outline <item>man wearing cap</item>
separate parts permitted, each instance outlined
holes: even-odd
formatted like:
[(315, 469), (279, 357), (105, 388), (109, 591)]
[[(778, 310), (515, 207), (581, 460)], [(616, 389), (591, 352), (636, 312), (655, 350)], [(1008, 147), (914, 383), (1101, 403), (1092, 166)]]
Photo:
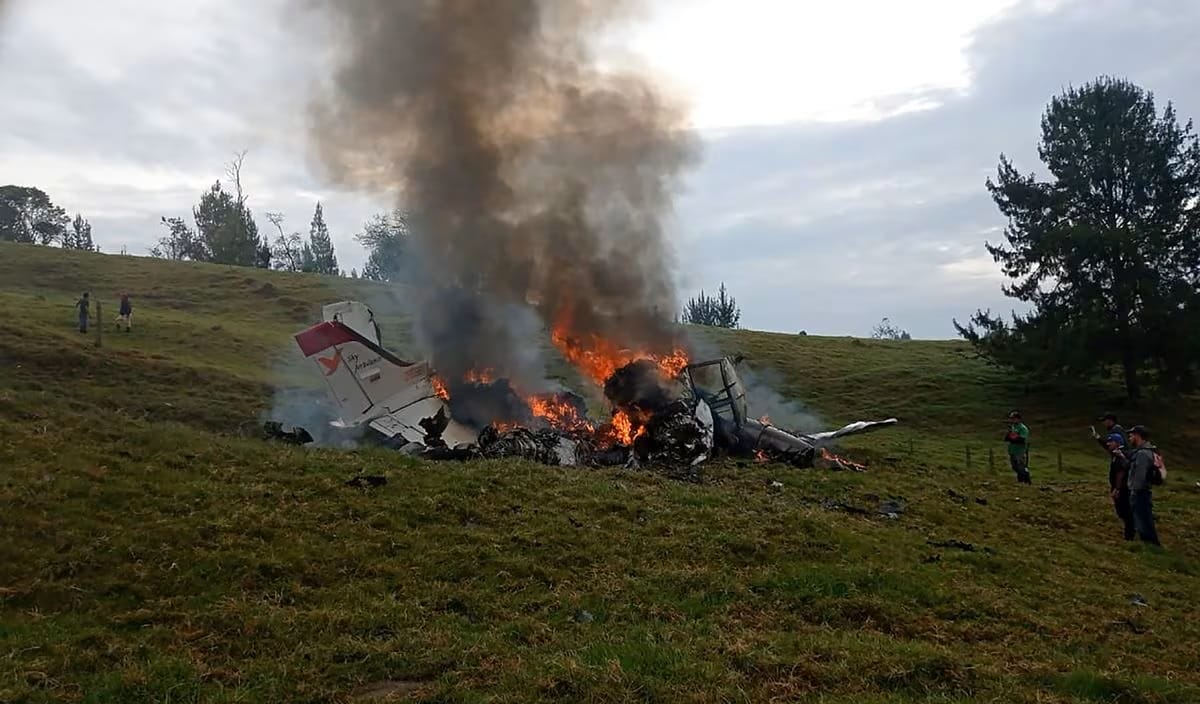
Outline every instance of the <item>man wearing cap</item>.
[(1110, 412), (1103, 415), (1098, 419), (1102, 422), (1105, 429), (1103, 434), (1093, 434), (1099, 444), (1107, 450), (1108, 438), (1114, 434), (1121, 436), (1121, 447), (1128, 449), (1128, 437), (1126, 431), (1119, 423), (1116, 415)]
[(1029, 444), (1030, 432), (1028, 427), (1023, 422), (1019, 411), (1013, 410), (1008, 417), (1010, 427), (1005, 436), (1010, 463), (1019, 483), (1031, 484), (1031, 478), (1029, 470)]
[(1152, 496), (1152, 484), (1157, 473), (1155, 466), (1156, 447), (1150, 443), (1150, 434), (1148, 429), (1141, 425), (1136, 425), (1129, 431), (1129, 440), (1132, 450), (1129, 454), (1129, 466), (1127, 484), (1130, 495), (1130, 505), (1134, 525), (1138, 538), (1144, 542), (1156, 545), (1160, 545), (1154, 522)]
[(1129, 466), (1129, 462), (1124, 449), (1125, 439), (1122, 434), (1113, 432), (1104, 439), (1105, 446), (1110, 456), (1109, 478), (1110, 488), (1110, 493), (1116, 513), (1123, 523), (1125, 540), (1133, 540), (1136, 536), (1127, 475)]

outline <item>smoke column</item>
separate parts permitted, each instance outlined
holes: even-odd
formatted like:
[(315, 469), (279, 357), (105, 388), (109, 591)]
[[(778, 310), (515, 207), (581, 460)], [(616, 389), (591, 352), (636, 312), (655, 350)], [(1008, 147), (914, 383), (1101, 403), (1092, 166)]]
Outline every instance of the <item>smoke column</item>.
[(616, 0), (309, 0), (328, 21), (325, 34), (333, 43), (331, 80), (312, 108), (312, 135), (319, 159), (337, 182), (354, 188), (398, 194), (399, 204), (412, 215), (416, 335), (437, 369), (451, 379), (477, 368), (520, 377), (529, 373), (529, 317), (554, 330), (559, 345), (585, 354), (610, 346), (651, 354), (670, 353), (676, 345), (670, 320), (675, 309), (671, 255), (663, 227), (679, 177), (696, 153), (683, 106), (666, 97), (642, 74), (598, 68), (589, 43), (614, 22), (627, 18), (635, 3)]

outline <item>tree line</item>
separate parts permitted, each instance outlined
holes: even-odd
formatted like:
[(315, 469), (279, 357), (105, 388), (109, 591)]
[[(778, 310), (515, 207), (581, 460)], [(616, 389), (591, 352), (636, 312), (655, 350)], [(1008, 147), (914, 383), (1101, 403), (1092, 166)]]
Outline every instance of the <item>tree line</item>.
[(63, 208), (55, 204), (44, 191), (35, 187), (8, 185), (0, 187), (0, 241), (34, 244), (49, 246), (58, 245), (64, 248), (88, 251), (99, 251), (92, 238), (91, 223), (78, 213), (72, 220)]
[[(1194, 391), (1200, 381), (1200, 144), (1191, 121), (1181, 122), (1169, 101), (1160, 112), (1152, 94), (1126, 80), (1102, 77), (1054, 97), (1043, 113), (1038, 153), (1049, 179), (1022, 172), (1002, 153), (996, 175), (985, 186), (1007, 223), (1001, 243), (983, 243), (1008, 280), (1002, 292), (1026, 305), (1027, 312), (1006, 317), (977, 310), (965, 324), (953, 321), (956, 330), (983, 358), (1027, 379), (1118, 375), (1130, 399), (1139, 397), (1145, 388), (1175, 392)], [(260, 235), (241, 185), (242, 154), (227, 168), (229, 190), (219, 181), (203, 193), (189, 223), (180, 217), (162, 218), (167, 231), (152, 251), (159, 257), (341, 275), (321, 204), (315, 207), (307, 238), (285, 227), (283, 213), (267, 212), (276, 238)], [(94, 250), (90, 223), (79, 214), (73, 220), (40, 189), (9, 185), (0, 188), (0, 241), (24, 242)], [(369, 253), (361, 276), (380, 282), (403, 278), (411, 221), (403, 210), (375, 215), (355, 238)], [(741, 310), (722, 282), (715, 296), (703, 292), (686, 302), (680, 322), (731, 328), (740, 325)], [(871, 333), (878, 339), (909, 339), (908, 333), (885, 319)]]
[(218, 180), (202, 194), (198, 204), (192, 210), (193, 225), (180, 217), (162, 217), (162, 223), (167, 231), (150, 251), (153, 256), (174, 260), (202, 261), (223, 264), (332, 275), (346, 275), (340, 269), (321, 203), (316, 204), (307, 239), (298, 232), (285, 233), (283, 213), (267, 211), (266, 217), (276, 229), (277, 235), (273, 242), (268, 234), (260, 234), (243, 188), (241, 176), (245, 155), (244, 151), (227, 165), (226, 173), (230, 187), (230, 191)]

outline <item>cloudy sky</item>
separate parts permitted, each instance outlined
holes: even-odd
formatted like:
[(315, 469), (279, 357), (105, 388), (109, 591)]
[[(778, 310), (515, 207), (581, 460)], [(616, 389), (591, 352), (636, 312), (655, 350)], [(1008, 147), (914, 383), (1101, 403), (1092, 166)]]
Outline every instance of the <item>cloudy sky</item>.
[[(740, 302), (746, 327), (831, 334), (864, 334), (884, 315), (921, 337), (952, 337), (951, 320), (982, 306), (1008, 310), (996, 268), (981, 246), (1004, 226), (983, 186), (1004, 151), (1024, 170), (1035, 170), (1039, 115), (1050, 96), (1103, 73), (1125, 76), (1177, 104), (1181, 116), (1200, 116), (1200, 1), (1182, 0), (650, 0), (642, 23), (611, 41), (620, 51), (637, 55), (692, 106), (693, 123), (704, 139), (704, 159), (688, 177), (673, 223), (682, 294), (725, 281)], [(351, 238), (365, 219), (388, 204), (333, 188), (307, 153), (304, 106), (321, 67), (311, 46), (300, 42), (285, 0), (106, 0), (0, 0), (0, 182), (38, 185), (66, 208), (89, 216), (102, 249), (143, 254), (160, 234), (159, 217), (185, 214), (235, 151), (248, 150), (243, 180), (264, 231), (266, 210), (284, 211), (292, 228), (306, 231), (314, 202), (323, 200), (343, 266), (361, 266), (364, 255)]]

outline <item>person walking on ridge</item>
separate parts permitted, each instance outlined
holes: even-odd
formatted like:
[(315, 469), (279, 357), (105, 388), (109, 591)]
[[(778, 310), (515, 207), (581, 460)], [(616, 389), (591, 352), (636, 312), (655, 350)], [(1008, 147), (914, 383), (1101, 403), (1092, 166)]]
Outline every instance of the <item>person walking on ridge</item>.
[(123, 325), (126, 333), (130, 332), (131, 324), (132, 307), (129, 295), (128, 293), (121, 293), (118, 321), (118, 329)]
[(1010, 463), (1019, 483), (1032, 484), (1029, 468), (1029, 451), (1030, 429), (1023, 423), (1020, 411), (1013, 410), (1008, 417), (1009, 429), (1005, 436)]

